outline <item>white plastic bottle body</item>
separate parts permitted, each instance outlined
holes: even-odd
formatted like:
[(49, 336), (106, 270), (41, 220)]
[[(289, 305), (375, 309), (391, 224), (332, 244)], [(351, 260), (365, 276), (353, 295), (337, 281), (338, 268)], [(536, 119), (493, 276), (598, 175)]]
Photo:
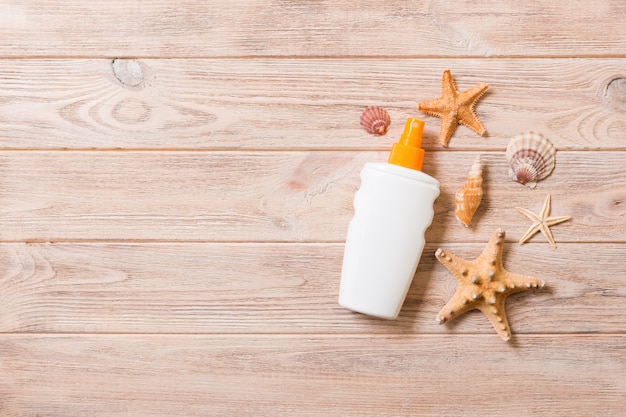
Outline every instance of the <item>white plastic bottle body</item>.
[(387, 163), (368, 163), (361, 172), (361, 185), (354, 199), (355, 214), (349, 225), (343, 261), (339, 297), (339, 304), (351, 310), (382, 318), (395, 319), (398, 315), (415, 274), (425, 243), (424, 235), (434, 216), (433, 204), (439, 193), (439, 182), (423, 172)]

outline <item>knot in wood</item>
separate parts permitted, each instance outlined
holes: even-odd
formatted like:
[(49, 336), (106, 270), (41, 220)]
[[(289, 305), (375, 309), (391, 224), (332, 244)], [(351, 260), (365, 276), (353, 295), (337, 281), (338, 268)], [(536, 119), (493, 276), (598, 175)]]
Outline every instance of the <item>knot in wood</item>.
[(143, 83), (143, 73), (141, 65), (137, 60), (129, 59), (114, 59), (112, 62), (112, 68), (115, 76), (124, 86), (131, 87), (136, 87)]
[(617, 77), (611, 80), (607, 85), (604, 91), (604, 95), (603, 99), (607, 106), (614, 110), (622, 112), (626, 112), (626, 78)]

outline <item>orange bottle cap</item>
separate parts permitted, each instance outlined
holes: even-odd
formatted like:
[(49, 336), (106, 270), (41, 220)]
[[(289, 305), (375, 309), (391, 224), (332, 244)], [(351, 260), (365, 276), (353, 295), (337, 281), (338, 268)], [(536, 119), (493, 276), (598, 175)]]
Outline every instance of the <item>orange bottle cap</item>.
[(398, 142), (393, 144), (388, 162), (392, 164), (397, 165), (416, 170), (421, 170), (425, 151), (421, 148), (422, 134), (424, 127), (424, 121), (412, 118), (408, 118), (403, 132)]

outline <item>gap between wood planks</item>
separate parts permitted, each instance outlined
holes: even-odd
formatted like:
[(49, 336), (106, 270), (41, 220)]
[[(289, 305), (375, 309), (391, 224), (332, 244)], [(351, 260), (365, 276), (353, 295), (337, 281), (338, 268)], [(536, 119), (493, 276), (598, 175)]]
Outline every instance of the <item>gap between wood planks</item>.
[[(139, 331), (117, 332), (78, 332), (60, 331), (56, 332), (46, 331), (16, 331), (10, 332), (0, 331), (0, 336), (36, 337), (91, 336), (118, 336), (122, 337), (132, 335), (151, 337), (167, 336), (182, 336), (191, 338), (218, 335), (226, 337), (240, 337), (244, 338), (281, 336), (296, 337), (318, 336), (329, 339), (334, 338), (340, 339), (347, 337), (361, 338), (365, 337), (385, 339), (394, 338), (411, 338), (425, 336), (436, 338), (449, 338), (471, 336), (483, 338), (493, 336), (495, 340), (499, 340), (495, 331), (492, 333), (472, 331), (458, 331), (448, 333), (419, 331), (411, 332), (368, 333), (360, 332), (346, 333), (316, 331), (308, 332), (279, 331), (273, 332), (219, 332), (215, 331), (191, 332), (143, 332)], [(555, 336), (590, 337), (625, 336), (626, 331), (581, 331), (577, 332), (569, 331), (551, 331), (549, 332), (534, 332), (514, 333), (513, 337), (524, 338), (545, 338)]]
[[(35, 239), (23, 240), (0, 240), (0, 244), (24, 244), (33, 246), (42, 245), (57, 245), (92, 244), (97, 245), (108, 244), (115, 245), (120, 244), (173, 245), (177, 244), (220, 245), (227, 244), (256, 246), (269, 245), (306, 245), (310, 246), (321, 245), (344, 245), (343, 241), (331, 240), (300, 240), (296, 241), (284, 240), (266, 240), (262, 241), (244, 240), (202, 240), (166, 239), (108, 239), (86, 238), (84, 239), (74, 239), (40, 240)], [(428, 244), (436, 245), (455, 244), (462, 243), (472, 245), (481, 245), (481, 243), (473, 241), (464, 242), (462, 241), (455, 242), (445, 241), (428, 241)], [(619, 240), (611, 241), (589, 241), (585, 240), (582, 244), (605, 245), (616, 245), (626, 243)], [(557, 245), (580, 245), (582, 242), (562, 241)], [(527, 242), (523, 245), (545, 245), (545, 242), (535, 241), (537, 242)], [(508, 244), (518, 243), (516, 239), (510, 239), (508, 238), (504, 241)]]
[(441, 60), (485, 60), (528, 59), (549, 59), (560, 60), (583, 59), (617, 59), (626, 58), (626, 54), (596, 54), (552, 55), (458, 55), (374, 55), (260, 55), (189, 55), (173, 56), (151, 55), (117, 55), (113, 57), (109, 54), (105, 55), (26, 55), (22, 56), (0, 55), (0, 60), (98, 60), (102, 59), (109, 60), (117, 59), (174, 60), (274, 60), (339, 60), (385, 60), (389, 59), (398, 60), (414, 60), (418, 59)]
[[(381, 147), (356, 150), (353, 148), (332, 148), (334, 149), (300, 148), (296, 149), (290, 148), (247, 148), (243, 149), (223, 148), (129, 148), (125, 149), (115, 148), (74, 148), (70, 149), (52, 148), (0, 148), (0, 153), (27, 153), (29, 152), (40, 153), (146, 153), (220, 153), (225, 154), (229, 153), (236, 154), (259, 153), (292, 153), (296, 154), (300, 153), (338, 153), (342, 152), (365, 153), (374, 153), (378, 152), (389, 153), (390, 147)], [(483, 150), (468, 148), (447, 149), (428, 149), (428, 154), (437, 153), (469, 153), (492, 154), (500, 154), (504, 153), (506, 149), (498, 150), (491, 149)], [(626, 152), (626, 147), (622, 148), (606, 149), (577, 149), (557, 150), (558, 152), (577, 153), (597, 153)]]

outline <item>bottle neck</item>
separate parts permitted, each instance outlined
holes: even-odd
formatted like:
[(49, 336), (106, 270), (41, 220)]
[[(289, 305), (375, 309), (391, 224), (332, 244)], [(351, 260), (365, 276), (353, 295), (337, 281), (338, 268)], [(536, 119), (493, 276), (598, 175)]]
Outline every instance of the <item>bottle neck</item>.
[(416, 170), (421, 170), (424, 156), (424, 151), (421, 147), (422, 134), (424, 127), (424, 122), (418, 119), (408, 118), (405, 127), (404, 131), (398, 142), (393, 144), (388, 162), (391, 164), (397, 165)]

